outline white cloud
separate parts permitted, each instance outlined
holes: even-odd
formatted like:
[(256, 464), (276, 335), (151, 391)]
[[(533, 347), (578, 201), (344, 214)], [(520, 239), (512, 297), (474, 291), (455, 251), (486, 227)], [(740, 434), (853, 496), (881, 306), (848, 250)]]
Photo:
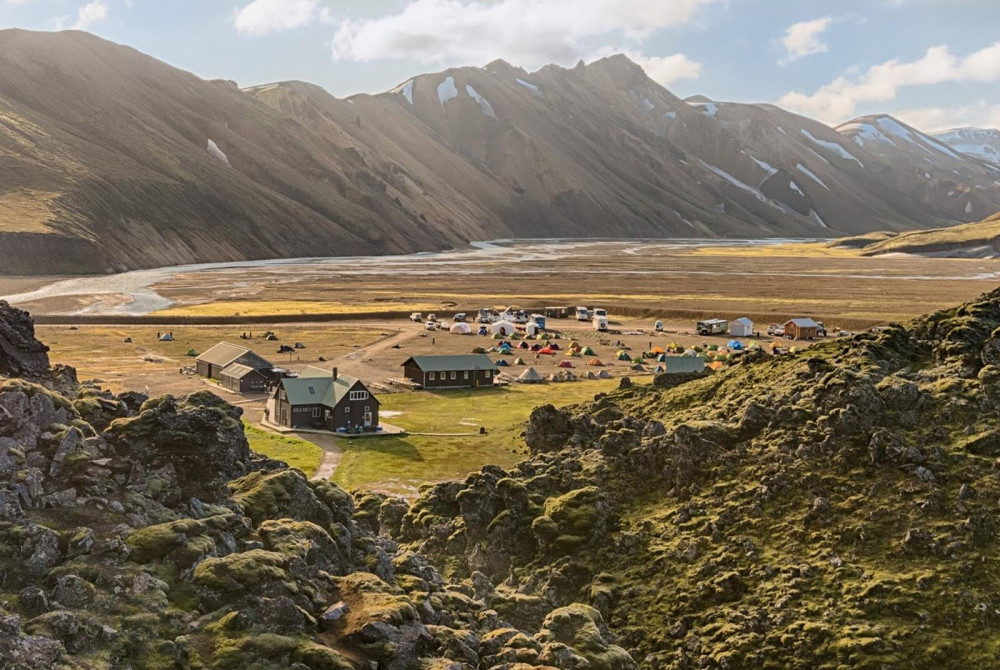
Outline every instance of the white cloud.
[(831, 18), (827, 17), (796, 23), (789, 27), (781, 41), (786, 50), (786, 55), (782, 62), (790, 62), (808, 55), (828, 52), (828, 45), (819, 39), (832, 22)]
[[(616, 36), (637, 44), (659, 29), (692, 21), (698, 8), (716, 0), (496, 0), (492, 2), (477, 0), (414, 0), (396, 13), (372, 19), (349, 19), (341, 22), (333, 40), (333, 53), (336, 60), (363, 62), (393, 59), (403, 59), (420, 63), (447, 64), (482, 63), (500, 57), (528, 67), (554, 62), (568, 65), (587, 53), (586, 40), (604, 36)], [(657, 63), (657, 67), (667, 68), (666, 63)]]
[(78, 11), (76, 22), (72, 25), (72, 29), (77, 30), (89, 30), (93, 25), (102, 21), (107, 18), (110, 9), (105, 0), (94, 0), (81, 7)]
[(931, 47), (921, 59), (909, 62), (893, 60), (872, 67), (859, 76), (842, 76), (823, 86), (811, 95), (799, 92), (790, 92), (780, 99), (779, 104), (791, 110), (831, 123), (840, 122), (853, 116), (859, 104), (865, 102), (882, 102), (894, 100), (900, 88), (959, 81), (972, 82), (992, 82), (1000, 79), (1000, 42), (962, 58), (953, 55), (947, 46)]
[(635, 51), (625, 50), (623, 53), (642, 67), (648, 76), (662, 85), (668, 87), (677, 81), (684, 80), (698, 79), (701, 75), (703, 64), (692, 60), (688, 56), (680, 53), (664, 57), (652, 56), (647, 56)]
[(892, 114), (908, 124), (925, 132), (931, 133), (967, 126), (975, 127), (1000, 128), (1000, 104), (992, 104), (985, 101), (980, 101), (971, 104), (954, 107), (926, 107), (897, 111)]
[(241, 33), (254, 36), (302, 27), (310, 23), (319, 16), (319, 0), (255, 0), (236, 11), (234, 22), (236, 29)]

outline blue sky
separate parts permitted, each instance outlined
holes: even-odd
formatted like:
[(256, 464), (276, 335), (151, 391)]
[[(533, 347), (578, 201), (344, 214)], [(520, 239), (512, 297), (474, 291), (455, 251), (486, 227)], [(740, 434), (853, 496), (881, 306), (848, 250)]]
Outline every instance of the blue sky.
[(963, 125), (1000, 127), (1000, 0), (557, 0), (61, 0), (0, 0), (0, 26), (45, 30), (80, 28), (135, 48), (204, 77), (234, 79), (242, 86), (296, 78), (322, 85), (336, 95), (387, 90), (412, 75), (458, 65), (483, 65), (497, 56), (531, 70), (551, 61), (565, 65), (625, 51), (678, 95), (704, 94), (714, 99), (774, 103), (832, 124), (866, 113), (889, 112), (927, 131)]

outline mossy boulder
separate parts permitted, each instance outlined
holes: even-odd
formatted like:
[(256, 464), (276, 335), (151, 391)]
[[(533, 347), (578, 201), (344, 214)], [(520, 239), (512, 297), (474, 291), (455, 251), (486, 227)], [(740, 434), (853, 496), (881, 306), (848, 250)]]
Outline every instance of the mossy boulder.
[(249, 532), (236, 513), (228, 512), (202, 519), (186, 518), (145, 527), (135, 531), (126, 540), (131, 552), (131, 559), (139, 563), (154, 561), (166, 561), (185, 568), (205, 558), (235, 551), (236, 540)]
[[(292, 518), (296, 520), (308, 521), (324, 527), (329, 527), (334, 521), (335, 515), (328, 505), (322, 501), (300, 471), (292, 469), (287, 469), (274, 472), (253, 472), (246, 476), (230, 482), (228, 486), (233, 498), (243, 509), (256, 526), (270, 519)], [(324, 487), (320, 489), (326, 497), (336, 499), (331, 490)], [(350, 521), (349, 513), (346, 521)]]
[(545, 501), (543, 514), (535, 519), (532, 525), (532, 529), (539, 541), (542, 550), (558, 553), (571, 552), (593, 538), (606, 532), (607, 524), (608, 506), (602, 492), (596, 487), (591, 486), (571, 491), (563, 495), (549, 498)]
[[(625, 650), (613, 643), (613, 638), (600, 613), (594, 608), (581, 604), (574, 604), (553, 611), (544, 620), (541, 632), (535, 637), (543, 645), (540, 657), (543, 662), (550, 662), (559, 667), (585, 667), (594, 670), (639, 670), (639, 666)], [(585, 660), (584, 664), (570, 662), (572, 655)]]
[(305, 563), (332, 574), (344, 574), (349, 570), (350, 542), (346, 530), (335, 538), (323, 528), (311, 522), (282, 519), (265, 521), (257, 529), (265, 549), (301, 559)]
[(256, 549), (250, 551), (214, 558), (208, 558), (197, 565), (193, 574), (193, 583), (200, 590), (199, 595), (206, 606), (213, 609), (224, 603), (249, 595), (261, 595), (274, 596), (299, 594), (300, 588), (290, 571), (294, 558), (279, 552)]

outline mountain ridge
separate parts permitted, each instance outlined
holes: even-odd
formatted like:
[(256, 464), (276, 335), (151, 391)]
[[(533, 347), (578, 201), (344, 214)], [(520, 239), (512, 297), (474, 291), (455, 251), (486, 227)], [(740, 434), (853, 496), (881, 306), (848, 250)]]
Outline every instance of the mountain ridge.
[(97, 273), (184, 263), (306, 256), (405, 253), (463, 247), (472, 241), (511, 237), (817, 237), (936, 226), (979, 219), (1000, 209), (1000, 190), (963, 163), (979, 188), (960, 203), (946, 194), (962, 187), (942, 169), (931, 189), (819, 123), (766, 105), (684, 101), (646, 76), (640, 67), (621, 54), (571, 68), (545, 66), (531, 73), (503, 61), (415, 76), (387, 92), (338, 98), (308, 81), (279, 82), (240, 89), (229, 80), (206, 81), (126, 47), (81, 32), (47, 33), (0, 30), (0, 238), (0, 272), (8, 274)]

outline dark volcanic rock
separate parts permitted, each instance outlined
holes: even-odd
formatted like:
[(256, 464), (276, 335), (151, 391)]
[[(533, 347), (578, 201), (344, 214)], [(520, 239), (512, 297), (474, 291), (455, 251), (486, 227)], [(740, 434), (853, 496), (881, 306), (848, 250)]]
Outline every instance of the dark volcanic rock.
[(48, 347), (35, 338), (33, 321), (28, 312), (13, 307), (4, 301), (0, 301), (0, 374), (18, 377), (39, 378), (49, 371)]

